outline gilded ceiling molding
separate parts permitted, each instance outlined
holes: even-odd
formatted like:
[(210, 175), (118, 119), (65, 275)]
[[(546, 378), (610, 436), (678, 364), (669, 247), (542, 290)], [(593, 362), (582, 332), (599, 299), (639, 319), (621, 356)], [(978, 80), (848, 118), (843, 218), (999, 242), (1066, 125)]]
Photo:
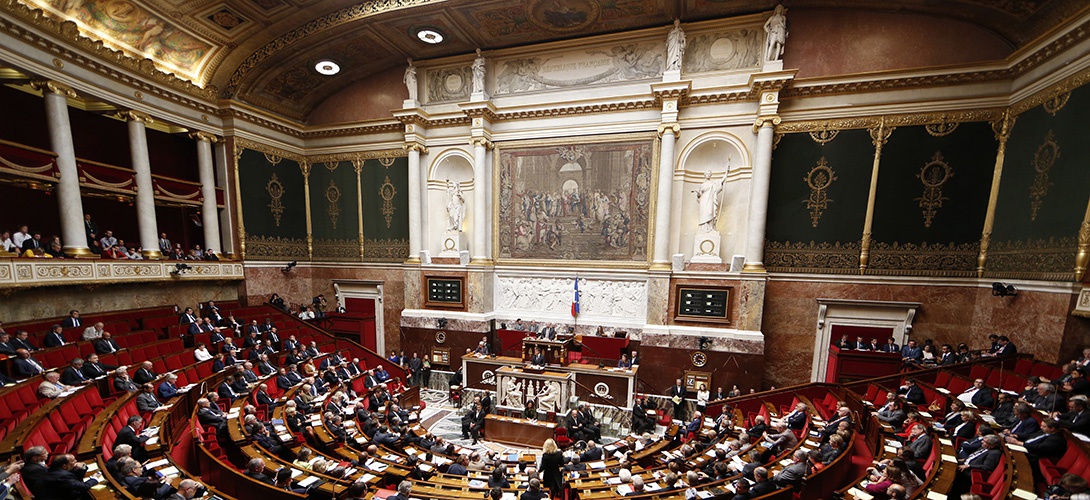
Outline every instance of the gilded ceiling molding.
[(304, 156), (284, 151), (275, 147), (235, 137), (234, 139), (235, 145), (236, 157), (240, 156), (243, 149), (248, 149), (260, 152), (267, 155), (273, 155), (285, 159), (293, 160), (298, 162), (302, 162), (306, 160)]
[(217, 111), (216, 115), (226, 118), (236, 118), (244, 120), (256, 125), (263, 127), (295, 137), (302, 137), (303, 133), (300, 128), (290, 127), (278, 122), (265, 118), (253, 113), (232, 108)]
[(1087, 68), (1056, 83), (1017, 102), (1012, 105), (1012, 112), (1016, 115), (1023, 113), (1040, 105), (1055, 101), (1061, 95), (1070, 93), (1073, 90), (1084, 85), (1090, 81), (1090, 68)]
[(312, 35), (324, 32), (329, 29), (367, 17), (403, 8), (438, 3), (442, 0), (370, 0), (355, 4), (335, 12), (324, 15), (286, 33), (269, 42), (242, 62), (229, 79), (221, 94), (225, 98), (231, 98), (238, 90), (244, 77), (260, 63), (269, 57)]
[(715, 104), (726, 104), (756, 100), (758, 96), (749, 89), (739, 91), (690, 95), (679, 102), (689, 106)]
[[(215, 99), (218, 92), (214, 86), (203, 87), (156, 68), (149, 59), (131, 57), (122, 51), (109, 48), (100, 41), (91, 39), (81, 35), (78, 27), (73, 21), (63, 21), (47, 15), (41, 10), (26, 5), (17, 0), (0, 0), (0, 10), (56, 38), (55, 40), (27, 30), (12, 21), (6, 16), (0, 17), (0, 27), (25, 42), (44, 48), (54, 54), (91, 68), (115, 80), (125, 77), (117, 73), (115, 65), (122, 67), (184, 93), (209, 100)], [(57, 40), (63, 41), (109, 62), (109, 66), (88, 59), (58, 44)], [(133, 80), (125, 80), (125, 84), (137, 86), (161, 96), (170, 95), (160, 89), (155, 92), (155, 86)], [(166, 97), (171, 100), (177, 100), (172, 97)]]
[(350, 152), (331, 154), (307, 156), (306, 160), (313, 164), (315, 163), (348, 161), (351, 162), (362, 162), (371, 159), (381, 159), (403, 157), (407, 156), (407, 151), (403, 148), (390, 149), (356, 152)]
[(305, 131), (298, 135), (302, 138), (319, 138), (332, 137), (355, 136), (400, 131), (403, 125), (399, 122), (393, 122), (374, 125), (368, 125), (338, 129), (328, 129), (309, 131)]
[(621, 102), (603, 103), (541, 109), (525, 110), (505, 112), (497, 112), (495, 121), (503, 121), (544, 118), (551, 118), (563, 116), (580, 115), (624, 111), (630, 111), (650, 109), (657, 109), (658, 105), (654, 99)]
[(988, 108), (956, 111), (950, 111), (916, 114), (903, 114), (834, 118), (819, 120), (795, 121), (785, 121), (777, 126), (777, 133), (818, 132), (871, 128), (876, 128), (883, 119), (887, 126), (900, 127), (936, 124), (943, 124), (947, 127), (954, 123), (989, 121), (1001, 120), (1005, 108)]

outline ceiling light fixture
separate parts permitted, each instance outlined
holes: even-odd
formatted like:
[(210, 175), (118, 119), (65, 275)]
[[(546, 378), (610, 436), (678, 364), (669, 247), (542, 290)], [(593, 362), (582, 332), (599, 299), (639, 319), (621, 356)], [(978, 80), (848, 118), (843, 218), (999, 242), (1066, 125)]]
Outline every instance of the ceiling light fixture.
[(418, 39), (425, 43), (432, 44), (438, 44), (443, 42), (445, 38), (443, 34), (434, 29), (429, 28), (425, 28), (417, 31), (416, 35)]
[(325, 59), (320, 61), (315, 64), (315, 71), (323, 75), (330, 76), (334, 75), (340, 72), (340, 66), (332, 60)]

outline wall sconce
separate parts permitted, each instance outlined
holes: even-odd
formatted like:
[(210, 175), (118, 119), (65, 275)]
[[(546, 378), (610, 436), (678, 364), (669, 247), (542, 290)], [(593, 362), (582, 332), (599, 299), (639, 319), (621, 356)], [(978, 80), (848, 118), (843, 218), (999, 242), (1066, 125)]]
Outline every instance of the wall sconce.
[(297, 266), (297, 261), (291, 261), (283, 268), (281, 270), (284, 274), (291, 272), (293, 268)]

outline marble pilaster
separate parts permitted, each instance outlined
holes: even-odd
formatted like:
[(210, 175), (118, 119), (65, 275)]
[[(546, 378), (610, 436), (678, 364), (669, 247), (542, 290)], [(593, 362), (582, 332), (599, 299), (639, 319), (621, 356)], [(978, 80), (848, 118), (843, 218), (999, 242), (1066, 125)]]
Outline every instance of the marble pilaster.
[(87, 257), (91, 255), (84, 227), (84, 216), (72, 134), (67, 105), (67, 98), (75, 98), (76, 94), (72, 89), (60, 83), (49, 81), (35, 81), (32, 85), (43, 93), (51, 147), (56, 154), (59, 174), (56, 191), (60, 218), (63, 248), (66, 255), (77, 257)]

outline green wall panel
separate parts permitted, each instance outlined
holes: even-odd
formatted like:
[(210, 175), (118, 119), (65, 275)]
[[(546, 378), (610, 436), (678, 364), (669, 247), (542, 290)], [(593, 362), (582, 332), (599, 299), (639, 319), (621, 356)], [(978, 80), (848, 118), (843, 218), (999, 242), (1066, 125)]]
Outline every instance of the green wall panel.
[[(788, 134), (782, 137), (773, 153), (765, 257), (765, 265), (770, 269), (785, 271), (847, 272), (858, 268), (859, 247), (865, 215), (874, 149), (867, 130), (842, 130), (831, 140), (823, 145), (813, 139), (809, 133)], [(823, 158), (833, 177), (831, 182), (826, 181), (830, 172), (822, 168), (815, 169)], [(813, 203), (822, 201), (825, 206), (821, 209)], [(824, 170), (825, 178), (818, 176)], [(824, 190), (813, 189), (825, 186)]]
[(340, 162), (321, 163), (313, 164), (309, 180), (311, 193), (312, 233), (315, 260), (331, 260), (360, 261), (358, 195), (359, 187), (351, 161)]
[(1090, 194), (1090, 168), (1086, 167), (1090, 154), (1090, 134), (1086, 125), (1090, 119), (1090, 89), (1085, 86), (1071, 92), (1069, 100), (1052, 115), (1042, 105), (1018, 115), (1008, 143), (987, 267), (989, 275), (1049, 279), (1069, 279), (1074, 263), (1078, 232)]
[(238, 161), (238, 168), (243, 221), (246, 234), (246, 257), (253, 259), (295, 260), (307, 258), (305, 193), (303, 176), (297, 161), (275, 157), (258, 151), (244, 149)]
[(361, 188), (364, 223), (364, 259), (370, 261), (401, 261), (408, 257), (408, 193), (407, 158), (400, 157), (389, 160), (366, 160), (361, 173)]
[(886, 271), (892, 274), (952, 274), (969, 275), (975, 272), (981, 233), (986, 212), (997, 146), (990, 124), (986, 122), (960, 123), (955, 130), (943, 136), (932, 135), (925, 126), (902, 127), (893, 131), (883, 150), (880, 169), (872, 228), (872, 241), (868, 273)]

